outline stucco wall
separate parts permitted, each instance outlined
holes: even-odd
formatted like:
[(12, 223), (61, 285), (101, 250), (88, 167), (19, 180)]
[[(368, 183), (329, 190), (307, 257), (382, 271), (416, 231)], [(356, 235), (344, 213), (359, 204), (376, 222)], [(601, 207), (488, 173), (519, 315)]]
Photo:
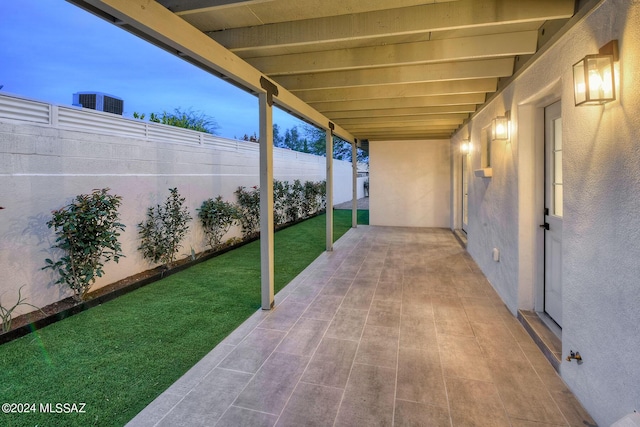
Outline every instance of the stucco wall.
[(371, 141), (369, 145), (370, 149), (370, 225), (421, 227), (448, 227), (450, 212), (450, 148), (448, 140), (431, 140), (429, 141)]
[[(155, 142), (59, 129), (47, 126), (4, 122), (0, 121), (0, 204), (4, 209), (0, 211), (0, 269), (2, 273), (0, 300), (4, 305), (14, 304), (19, 286), (25, 285), (22, 295), (28, 298), (28, 302), (37, 306), (43, 306), (69, 296), (70, 292), (64, 287), (53, 285), (50, 271), (41, 271), (55, 238), (45, 224), (51, 217), (51, 211), (69, 203), (76, 195), (90, 193), (92, 189), (110, 187), (111, 193), (124, 197), (119, 211), (126, 230), (120, 238), (126, 258), (106, 265), (105, 275), (97, 280), (94, 289), (153, 267), (141, 257), (138, 247), (137, 224), (144, 220), (146, 208), (165, 201), (171, 187), (177, 187), (180, 194), (186, 198), (186, 203), (193, 218), (191, 229), (178, 258), (184, 258), (191, 250), (200, 251), (205, 248), (203, 234), (198, 222), (196, 210), (204, 200), (221, 195), (226, 200), (235, 201), (234, 191), (239, 187), (259, 185), (258, 151), (212, 149), (205, 146)], [(325, 158), (279, 149), (274, 149), (274, 177), (281, 180), (321, 181), (326, 177)], [(334, 161), (334, 204), (350, 200), (352, 193), (352, 165), (348, 162)], [(15, 315), (32, 310), (25, 306), (15, 310)], [(235, 228), (226, 237), (239, 236), (241, 231)]]
[[(452, 139), (454, 152), (468, 133), (475, 148), (471, 156), (472, 168), (479, 168), (479, 151), (482, 129), (496, 116), (511, 109), (513, 133), (510, 143), (493, 143), (493, 179), (470, 177), (470, 212), (468, 250), (511, 310), (541, 308), (536, 267), (542, 231), (538, 227), (542, 220), (539, 203), (540, 179), (540, 121), (542, 108), (560, 98), (562, 107), (563, 137), (564, 212), (562, 237), (563, 323), (562, 335), (563, 359), (560, 368), (562, 377), (599, 425), (609, 425), (629, 413), (640, 409), (640, 365), (634, 357), (640, 350), (640, 242), (640, 95), (636, 87), (640, 78), (640, 2), (629, 0), (605, 0), (590, 14), (571, 29), (530, 68), (521, 75)], [(612, 39), (618, 39), (620, 48), (618, 100), (604, 106), (575, 107), (573, 97), (572, 65)], [(569, 350), (579, 351), (583, 358), (582, 364), (564, 362)], [(501, 248), (501, 260), (497, 263), (490, 258), (493, 247)]]

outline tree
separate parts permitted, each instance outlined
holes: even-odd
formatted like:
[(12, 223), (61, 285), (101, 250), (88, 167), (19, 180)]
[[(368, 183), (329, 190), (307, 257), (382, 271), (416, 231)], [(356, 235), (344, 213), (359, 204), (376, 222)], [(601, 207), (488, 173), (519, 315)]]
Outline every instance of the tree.
[(259, 139), (255, 132), (251, 135), (244, 134), (241, 140), (245, 141), (254, 142), (259, 142)]
[(280, 133), (280, 128), (278, 124), (274, 123), (273, 126), (273, 142), (275, 147), (284, 147), (284, 138)]
[[(199, 111), (195, 111), (191, 109), (183, 110), (180, 108), (176, 108), (172, 114), (165, 111), (161, 113), (151, 113), (149, 119), (150, 122), (160, 123), (164, 124), (193, 130), (208, 133), (215, 135), (217, 130), (219, 129), (219, 126), (214, 118)], [(134, 112), (132, 117), (143, 120), (145, 118), (145, 114)]]
[[(277, 124), (273, 124), (273, 144), (275, 147), (286, 148), (295, 151), (313, 154), (320, 156), (326, 156), (326, 135), (324, 130), (311, 125), (304, 125), (301, 133), (297, 126), (290, 129), (285, 130), (284, 135), (281, 135), (281, 129)], [(333, 158), (340, 160), (351, 161), (352, 151), (351, 144), (338, 137), (334, 137), (334, 143)], [(357, 162), (368, 163), (368, 156), (366, 152), (357, 148)], [(245, 135), (242, 139), (248, 141), (257, 141), (258, 137), (254, 133), (253, 137)]]
[(304, 152), (309, 152), (308, 145), (306, 139), (302, 138), (299, 132), (297, 127), (294, 127), (285, 131), (284, 140), (284, 148), (288, 148), (295, 151)]
[[(311, 141), (309, 144), (311, 153), (321, 156), (326, 156), (326, 134), (324, 130), (311, 125), (305, 125), (304, 129), (307, 139)], [(339, 160), (351, 161), (352, 153), (352, 149), (351, 144), (334, 135), (334, 141), (333, 158)], [(357, 148), (357, 162), (368, 162), (368, 156), (365, 151)]]
[(321, 156), (326, 156), (326, 136), (325, 131), (321, 129), (311, 125), (304, 125), (304, 132), (307, 137), (311, 141), (312, 153), (313, 154)]

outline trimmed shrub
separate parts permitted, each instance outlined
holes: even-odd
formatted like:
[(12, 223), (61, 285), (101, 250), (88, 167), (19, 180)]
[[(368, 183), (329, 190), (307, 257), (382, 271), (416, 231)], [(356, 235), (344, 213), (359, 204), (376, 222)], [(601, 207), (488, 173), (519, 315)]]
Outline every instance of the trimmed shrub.
[(326, 181), (312, 182), (308, 181), (304, 183), (303, 190), (303, 200), (302, 205), (303, 215), (306, 217), (310, 216), (322, 210), (326, 207)]
[(238, 204), (238, 209), (240, 214), (239, 221), (242, 228), (243, 237), (246, 239), (256, 236), (259, 232), (260, 222), (260, 192), (258, 186), (254, 186), (247, 190), (246, 187), (239, 187), (235, 192)]
[(68, 285), (73, 292), (75, 300), (83, 300), (97, 277), (101, 277), (103, 273), (103, 265), (112, 259), (117, 263), (120, 257), (124, 257), (118, 238), (126, 226), (118, 222), (119, 216), (117, 210), (121, 203), (121, 197), (108, 194), (109, 188), (95, 190), (90, 194), (77, 196), (72, 203), (58, 210), (52, 212), (53, 218), (47, 223), (48, 227), (56, 230), (57, 238), (54, 247), (62, 250), (64, 254), (56, 263), (49, 258), (44, 261), (48, 264), (42, 269), (52, 269), (61, 277), (54, 283)]
[(287, 222), (294, 222), (304, 217), (303, 213), (302, 208), (304, 197), (304, 188), (300, 181), (301, 180), (295, 180), (293, 184), (290, 188), (287, 201)]
[(143, 254), (144, 258), (154, 263), (161, 263), (168, 266), (174, 262), (176, 254), (182, 246), (180, 242), (185, 238), (189, 228), (189, 222), (192, 218), (184, 204), (185, 198), (179, 195), (177, 188), (170, 188), (170, 194), (164, 204), (148, 208), (146, 221), (138, 223), (139, 235), (142, 241), (139, 249)]
[[(326, 181), (312, 182), (308, 181), (303, 184), (297, 179), (292, 185), (287, 181), (274, 180), (274, 225), (281, 225), (309, 217), (321, 211), (326, 206)], [(249, 189), (240, 186), (235, 192), (238, 202), (239, 222), (242, 227), (243, 237), (248, 238), (256, 236), (259, 232), (260, 222), (260, 192), (257, 185)]]
[(238, 210), (234, 204), (223, 200), (221, 196), (218, 196), (214, 199), (209, 199), (203, 202), (201, 206), (198, 210), (198, 214), (209, 246), (214, 250), (222, 246), (222, 239), (232, 226), (238, 222), (239, 214)]
[(288, 217), (287, 213), (288, 207), (290, 189), (290, 185), (288, 181), (280, 181), (274, 179), (273, 185), (274, 201), (274, 225), (280, 225), (288, 222)]

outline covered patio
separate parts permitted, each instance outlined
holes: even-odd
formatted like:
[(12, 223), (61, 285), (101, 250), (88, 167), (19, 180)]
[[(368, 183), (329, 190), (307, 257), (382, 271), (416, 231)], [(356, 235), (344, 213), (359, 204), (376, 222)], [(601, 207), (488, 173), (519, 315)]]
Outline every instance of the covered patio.
[[(624, 356), (637, 348), (637, 247), (617, 230), (638, 230), (636, 207), (626, 203), (637, 189), (636, 110), (638, 4), (630, 0), (534, 0), (330, 1), (300, 0), (69, 0), (256, 96), (260, 114), (261, 292), (263, 309), (130, 423), (134, 425), (404, 425), (594, 425), (513, 315), (518, 312), (547, 313), (547, 300), (563, 307), (564, 313), (548, 320), (559, 346), (555, 354), (563, 378), (600, 424), (609, 424), (637, 410), (637, 369), (634, 359)], [(273, 110), (274, 105), (323, 130), (326, 136), (327, 205), (333, 206), (333, 137), (370, 151), (373, 225), (355, 228), (333, 246), (331, 209), (327, 214), (326, 252), (274, 299), (273, 274)], [(575, 62), (591, 56), (616, 39), (621, 51), (608, 56), (619, 66), (620, 85), (608, 74), (621, 97), (612, 104), (579, 109), (575, 102)], [(549, 212), (565, 220), (554, 258), (546, 248)], [(468, 254), (449, 229), (461, 229), (469, 235)], [(591, 357), (581, 364), (565, 360), (574, 350)], [(546, 285), (563, 285), (566, 289), (547, 299)], [(419, 217), (422, 223), (411, 223), (387, 207)], [(545, 110), (555, 104), (561, 112), (552, 124)], [(546, 203), (553, 183), (557, 200)], [(550, 209), (567, 199), (566, 211)], [(565, 181), (545, 176), (552, 169)], [(428, 216), (440, 208), (438, 223)], [(498, 122), (507, 133), (497, 136)]]
[(402, 426), (409, 425), (440, 426), (463, 425), (488, 426), (576, 426), (595, 425), (513, 315), (507, 309), (468, 254), (448, 229), (358, 226), (335, 243), (333, 252), (325, 252), (275, 297), (276, 307), (270, 311), (259, 310), (130, 422), (127, 426)]
[[(158, 0), (68, 0), (80, 7), (257, 96), (259, 113), (260, 176), (261, 292), (262, 308), (269, 311), (274, 305), (273, 269), (273, 107), (278, 107), (323, 130), (326, 136), (327, 204), (333, 206), (333, 144), (336, 136), (352, 144), (352, 159), (358, 147), (368, 150), (370, 141), (419, 141), (448, 140), (487, 100), (544, 51), (554, 35), (567, 30), (570, 19), (578, 20), (574, 0), (504, 2), (500, 0), (416, 0), (363, 2), (358, 0), (305, 1), (273, 0)], [(333, 218), (329, 210), (327, 217), (326, 250), (332, 251)], [(353, 164), (353, 210), (357, 209), (357, 164)], [(431, 223), (422, 226), (443, 226)]]

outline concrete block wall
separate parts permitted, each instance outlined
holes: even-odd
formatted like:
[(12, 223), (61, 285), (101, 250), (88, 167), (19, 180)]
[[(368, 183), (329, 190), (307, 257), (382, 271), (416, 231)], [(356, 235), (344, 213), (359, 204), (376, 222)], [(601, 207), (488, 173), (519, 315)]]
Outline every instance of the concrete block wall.
[[(184, 258), (193, 249), (198, 252), (206, 249), (203, 234), (198, 222), (196, 210), (204, 200), (220, 195), (226, 200), (235, 201), (234, 191), (240, 186), (252, 187), (259, 184), (259, 160), (257, 150), (214, 149), (209, 146), (155, 142), (52, 127), (0, 119), (0, 204), (4, 209), (0, 211), (0, 269), (1, 273), (0, 302), (13, 305), (19, 286), (25, 285), (22, 295), (27, 297), (28, 302), (37, 306), (44, 306), (71, 295), (70, 290), (55, 284), (50, 270), (42, 271), (45, 258), (51, 257), (55, 236), (45, 223), (51, 219), (51, 211), (70, 203), (76, 195), (90, 193), (93, 189), (109, 187), (112, 194), (122, 195), (121, 220), (127, 227), (120, 240), (126, 257), (118, 263), (107, 263), (103, 277), (96, 280), (95, 289), (153, 267), (140, 255), (137, 224), (144, 220), (147, 208), (163, 202), (169, 194), (168, 188), (177, 187), (180, 194), (186, 198), (186, 203), (194, 220), (178, 258)], [(274, 177), (280, 180), (320, 181), (326, 178), (325, 158), (281, 149), (274, 149)], [(352, 164), (344, 161), (334, 161), (334, 204), (350, 200), (352, 195)], [(234, 229), (225, 237), (240, 236), (240, 229)], [(14, 314), (32, 311), (27, 307), (21, 307)], [(238, 144), (255, 144), (247, 141)]]

